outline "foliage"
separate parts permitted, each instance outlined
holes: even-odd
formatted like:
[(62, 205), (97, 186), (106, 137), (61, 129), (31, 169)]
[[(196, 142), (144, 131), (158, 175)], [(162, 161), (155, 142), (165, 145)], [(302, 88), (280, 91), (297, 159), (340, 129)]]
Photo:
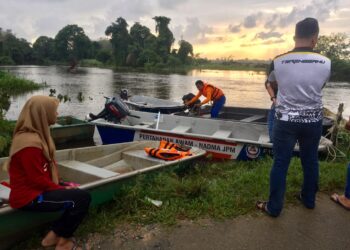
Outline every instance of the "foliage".
[(88, 58), (90, 53), (91, 45), (90, 39), (85, 35), (84, 30), (80, 27), (76, 25), (67, 25), (59, 31), (54, 40), (56, 53), (58, 59), (63, 61), (74, 60), (78, 60)]
[(112, 59), (112, 55), (110, 50), (105, 49), (101, 49), (96, 55), (96, 59), (101, 62), (105, 64), (111, 61)]
[(55, 40), (49, 37), (45, 36), (41, 36), (34, 42), (33, 47), (34, 58), (35, 58), (37, 62), (41, 63), (48, 59), (50, 60), (54, 60), (55, 58)]
[(347, 34), (343, 33), (338, 33), (328, 36), (321, 36), (319, 37), (317, 45), (315, 49), (332, 60), (332, 71), (331, 80), (342, 81), (350, 81), (350, 74), (349, 76), (350, 68), (350, 40)]
[(131, 41), (130, 40), (130, 36), (127, 29), (128, 25), (126, 21), (126, 20), (121, 17), (119, 17), (116, 21), (106, 28), (105, 34), (111, 38), (110, 40), (112, 44), (116, 66), (125, 66), (126, 64), (126, 59), (128, 55), (128, 47)]
[[(0, 55), (1, 57), (5, 56), (6, 61), (11, 63), (12, 61), (16, 63), (17, 64), (21, 64), (30, 63), (33, 61), (32, 54), (32, 48), (30, 47), (30, 43), (28, 42), (24, 39), (21, 39), (17, 38), (14, 34), (13, 35), (11, 30), (3, 31), (0, 27)], [(6, 58), (11, 58), (11, 60), (7, 60)]]
[(178, 56), (182, 63), (186, 63), (188, 59), (188, 55), (191, 55), (193, 58), (193, 46), (188, 42), (184, 40), (179, 41), (179, 43), (180, 46), (178, 52)]
[(153, 18), (156, 22), (156, 32), (158, 33), (157, 42), (157, 50), (158, 54), (162, 57), (164, 63), (165, 62), (167, 61), (167, 58), (170, 53), (171, 47), (175, 40), (173, 36), (173, 34), (170, 30), (168, 26), (171, 20), (170, 18), (163, 16), (156, 16)]
[(10, 56), (0, 56), (0, 65), (14, 65), (15, 63)]
[(0, 157), (7, 156), (8, 154), (11, 141), (12, 138), (12, 134), (15, 124), (14, 122), (11, 122), (4, 119), (5, 112), (9, 109), (10, 105), (10, 96), (26, 92), (32, 90), (38, 89), (42, 86), (31, 81), (19, 78), (12, 75), (3, 71), (0, 71)]
[(326, 56), (333, 60), (335, 59), (339, 60), (345, 60), (350, 59), (350, 50), (349, 48), (350, 44), (350, 40), (346, 33), (337, 33), (327, 36), (320, 36), (319, 38), (315, 49)]

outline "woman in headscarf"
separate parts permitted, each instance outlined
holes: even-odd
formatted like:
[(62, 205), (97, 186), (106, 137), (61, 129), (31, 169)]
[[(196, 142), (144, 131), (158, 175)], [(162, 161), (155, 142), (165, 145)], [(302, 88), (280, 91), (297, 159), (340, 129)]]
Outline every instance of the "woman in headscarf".
[(56, 249), (80, 249), (72, 237), (74, 232), (80, 224), (87, 213), (91, 198), (89, 192), (75, 188), (60, 185), (57, 167), (55, 160), (55, 145), (50, 134), (50, 126), (56, 122), (59, 102), (56, 98), (45, 96), (33, 96), (25, 104), (20, 114), (14, 131), (10, 154), (9, 171), (11, 191), (9, 201), (11, 207), (28, 211), (46, 212), (63, 211), (62, 216), (53, 224), (51, 229), (41, 242), (42, 246), (46, 247), (51, 246), (56, 246)]

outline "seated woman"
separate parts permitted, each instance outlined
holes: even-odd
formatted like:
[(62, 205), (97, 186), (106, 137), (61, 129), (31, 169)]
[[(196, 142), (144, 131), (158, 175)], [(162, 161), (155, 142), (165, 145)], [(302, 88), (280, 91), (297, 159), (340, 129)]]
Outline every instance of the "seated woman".
[[(350, 161), (348, 164), (347, 171), (346, 182), (345, 191), (343, 195), (339, 195), (336, 193), (335, 192), (332, 196), (331, 194), (331, 199), (345, 208), (345, 209), (350, 210)], [(350, 118), (349, 116), (349, 121), (346, 123), (345, 128), (346, 130), (350, 131)]]
[(87, 213), (91, 199), (90, 194), (86, 191), (68, 186), (63, 186), (59, 184), (59, 179), (57, 167), (55, 160), (55, 146), (50, 134), (50, 126), (56, 122), (57, 116), (58, 100), (52, 97), (44, 96), (33, 96), (25, 104), (19, 116), (15, 129), (9, 157), (10, 161), (8, 165), (9, 169), (10, 182), (11, 190), (9, 200), (10, 206), (14, 208), (27, 211), (44, 212), (64, 211), (59, 219), (53, 223), (52, 228), (44, 238), (41, 243), (43, 247), (54, 246), (56, 250), (65, 249), (81, 249), (71, 237)]

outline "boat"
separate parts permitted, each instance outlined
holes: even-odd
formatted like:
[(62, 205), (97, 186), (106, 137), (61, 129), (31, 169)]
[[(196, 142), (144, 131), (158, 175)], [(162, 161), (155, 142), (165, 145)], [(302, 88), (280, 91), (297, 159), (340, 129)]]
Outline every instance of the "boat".
[(88, 121), (81, 120), (72, 116), (60, 116), (55, 124), (51, 126), (51, 135), (56, 145), (59, 145), (84, 141), (88, 142), (89, 141), (93, 142), (93, 138), (95, 127), (94, 125), (87, 122)]
[(168, 100), (161, 99), (152, 97), (140, 95), (134, 95), (130, 97), (129, 98), (125, 100), (124, 98), (123, 102), (132, 110), (136, 110), (140, 111), (157, 113), (159, 112), (163, 114), (171, 114), (177, 112), (183, 111), (185, 108), (183, 104), (181, 103)]
[[(246, 160), (256, 159), (266, 154), (272, 154), (272, 144), (269, 139), (267, 126), (264, 124), (225, 120), (208, 119), (160, 114), (137, 111), (130, 111), (131, 116), (127, 116), (118, 123), (109, 122), (102, 118), (90, 122), (95, 124), (100, 135), (103, 144), (109, 144), (133, 141), (152, 140), (164, 140), (188, 146), (193, 146), (205, 150), (215, 158)], [(325, 151), (331, 143), (328, 139), (323, 137), (319, 146), (319, 151)], [(299, 150), (297, 145), (295, 151)]]
[[(184, 105), (178, 102), (174, 102), (169, 100), (160, 99), (152, 97), (139, 95), (130, 96), (126, 93), (128, 93), (125, 89), (126, 92), (120, 94), (124, 103), (132, 110), (157, 113), (159, 112), (163, 114), (171, 114), (183, 116), (199, 117), (204, 118), (208, 118), (212, 119), (210, 114), (212, 106), (210, 105), (205, 105), (198, 109), (188, 109), (184, 107)], [(217, 119), (256, 123), (267, 124), (268, 120), (268, 116), (270, 109), (243, 107), (224, 106), (220, 111)], [(334, 120), (329, 117), (325, 116), (323, 119), (323, 128), (322, 135), (326, 135), (331, 127), (333, 126)], [(186, 97), (184, 95), (183, 99)]]
[[(253, 123), (268, 124), (268, 117), (270, 109), (252, 108), (246, 107), (242, 107), (224, 106), (220, 111), (217, 119), (226, 120), (238, 121), (242, 122)], [(206, 105), (201, 107), (201, 109), (196, 111), (188, 110), (177, 112), (173, 114), (181, 116), (198, 117), (212, 119), (210, 116), (211, 107), (210, 105)], [(330, 129), (334, 123), (334, 119), (324, 115), (323, 122), (322, 135), (327, 135)]]
[[(170, 161), (166, 161), (148, 156), (143, 148), (148, 147), (158, 147), (159, 142), (150, 141), (146, 142), (133, 142), (109, 145), (102, 145), (90, 147), (71, 149), (57, 150), (56, 156), (61, 179), (80, 184), (80, 188), (89, 191), (92, 197), (92, 207), (111, 200), (121, 192), (121, 186), (130, 183), (136, 176), (166, 169), (172, 166), (176, 167), (181, 163), (187, 162), (198, 158), (204, 155), (205, 151), (193, 147), (190, 151), (192, 155), (178, 160)], [(12, 241), (21, 238), (20, 236), (31, 230), (56, 218), (60, 214), (56, 213), (44, 213), (26, 212), (13, 209), (6, 205), (0, 208), (0, 249)], [(8, 180), (7, 172), (0, 170), (0, 182)], [(8, 158), (0, 158), (0, 167), (4, 161)]]

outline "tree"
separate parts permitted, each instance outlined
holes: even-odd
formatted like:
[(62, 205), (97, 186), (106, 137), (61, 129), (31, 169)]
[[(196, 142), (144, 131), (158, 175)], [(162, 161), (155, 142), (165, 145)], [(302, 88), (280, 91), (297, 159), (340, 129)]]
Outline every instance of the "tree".
[(112, 25), (108, 26), (105, 32), (106, 35), (110, 37), (110, 42), (112, 43), (114, 55), (115, 62), (117, 66), (123, 66), (126, 64), (126, 60), (128, 53), (128, 47), (130, 43), (130, 36), (127, 29), (128, 25), (126, 21), (126, 20), (121, 17), (119, 17)]
[[(129, 46), (128, 51), (129, 53), (127, 63), (128, 61), (128, 65), (139, 66), (143, 66), (147, 61), (149, 62), (150, 57), (146, 58), (143, 56), (150, 56), (150, 54), (148, 51), (145, 55), (143, 53), (145, 49), (150, 50), (156, 51), (156, 47), (155, 36), (151, 33), (149, 28), (140, 24), (137, 22), (131, 27), (130, 31), (131, 43)], [(153, 56), (151, 56), (151, 58), (156, 58)], [(141, 54), (143, 54), (142, 58), (141, 59)], [(154, 42), (149, 42), (152, 41)]]
[(162, 16), (156, 16), (153, 18), (156, 22), (156, 32), (158, 33), (157, 42), (157, 50), (158, 54), (162, 57), (163, 61), (166, 62), (167, 58), (170, 53), (172, 44), (175, 40), (173, 36), (173, 34), (170, 30), (168, 26), (171, 20), (172, 19)]
[(90, 52), (91, 44), (90, 39), (85, 35), (84, 30), (80, 27), (76, 25), (67, 25), (59, 31), (55, 38), (55, 51), (56, 49), (58, 59), (63, 60), (78, 60), (88, 58)]
[(179, 43), (180, 46), (178, 52), (178, 56), (182, 63), (184, 63), (188, 62), (188, 55), (191, 55), (193, 58), (193, 46), (188, 42), (184, 40), (180, 40)]
[(323, 54), (331, 59), (349, 59), (350, 53), (350, 42), (348, 36), (344, 33), (337, 33), (329, 36), (320, 36), (317, 43), (316, 50), (321, 51), (319, 52)]
[(37, 61), (42, 61), (46, 59), (54, 60), (55, 58), (55, 43), (54, 39), (51, 38), (46, 36), (41, 36), (34, 42), (33, 46), (33, 50), (34, 56), (35, 57)]

